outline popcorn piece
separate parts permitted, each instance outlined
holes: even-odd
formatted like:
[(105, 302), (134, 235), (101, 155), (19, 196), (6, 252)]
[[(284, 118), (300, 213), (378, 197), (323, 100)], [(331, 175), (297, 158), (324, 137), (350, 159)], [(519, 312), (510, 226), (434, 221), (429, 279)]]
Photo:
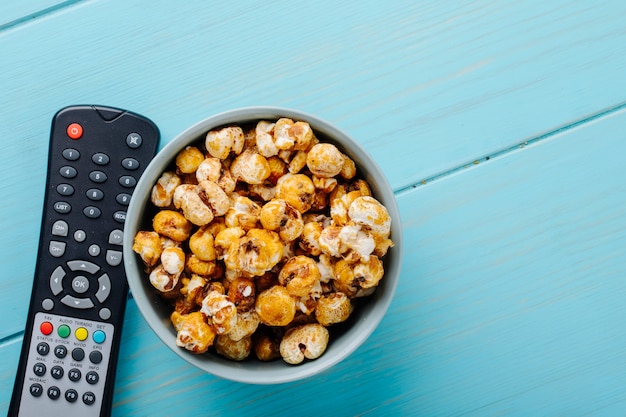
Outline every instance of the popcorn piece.
[(171, 314), (170, 318), (177, 332), (176, 345), (198, 354), (205, 353), (213, 343), (216, 335), (212, 328), (208, 325), (202, 312), (194, 312), (184, 315), (175, 311)]
[(201, 305), (202, 301), (205, 297), (204, 288), (207, 283), (206, 279), (199, 275), (194, 274), (189, 278), (182, 278), (183, 286), (180, 291), (183, 296), (185, 296), (185, 300), (192, 305)]
[(374, 234), (374, 235), (386, 238), (390, 235), (391, 218), (386, 208), (378, 201), (372, 197), (368, 196), (364, 196), (356, 199), (349, 205), (348, 214), (349, 218), (356, 223), (364, 226)]
[(249, 195), (257, 198), (267, 202), (275, 198), (276, 193), (276, 189), (277, 188), (258, 184), (253, 184), (248, 186)]
[(214, 242), (214, 236), (206, 226), (198, 229), (189, 239), (189, 247), (192, 253), (198, 257), (201, 261), (214, 261), (216, 258), (216, 252)]
[(284, 361), (290, 364), (298, 364), (304, 361), (305, 358), (310, 359), (315, 359), (320, 357), (325, 351), (327, 347), (329, 338), (329, 332), (325, 327), (319, 324), (314, 323), (292, 328), (287, 331), (280, 344), (280, 353)]
[(183, 251), (180, 247), (169, 247), (164, 249), (160, 257), (162, 266), (167, 273), (171, 275), (179, 275), (183, 271), (185, 264), (185, 255)]
[(233, 270), (243, 272), (251, 275), (258, 276), (262, 275), (276, 265), (282, 258), (284, 247), (277, 233), (262, 229), (250, 229), (245, 236), (241, 237), (236, 244), (231, 244), (224, 259), (227, 268)]
[(291, 159), (288, 165), (288, 171), (292, 174), (296, 174), (300, 172), (306, 165), (307, 159), (307, 153), (303, 151), (298, 151)]
[(260, 154), (267, 158), (274, 156), (278, 154), (278, 149), (275, 144), (273, 136), (275, 124), (270, 122), (264, 121), (258, 121), (255, 131), (256, 137), (256, 145), (258, 149)]
[(304, 251), (307, 254), (313, 256), (319, 256), (322, 252), (319, 243), (320, 236), (323, 230), (322, 224), (318, 222), (313, 221), (306, 223), (303, 227), (303, 231), (300, 237), (299, 244), (300, 249)]
[(157, 267), (152, 270), (149, 276), (150, 282), (154, 288), (163, 293), (171, 291), (175, 288), (178, 283), (181, 272), (172, 274), (167, 272), (165, 268), (161, 263)]
[(279, 341), (275, 338), (265, 332), (257, 332), (253, 337), (253, 347), (256, 357), (260, 360), (265, 362), (280, 358)]
[(237, 308), (237, 312), (246, 312), (253, 308), (256, 300), (256, 290), (254, 281), (248, 278), (242, 277), (238, 277), (231, 282), (228, 289), (228, 298)]
[(282, 240), (288, 242), (295, 240), (302, 234), (304, 227), (304, 223), (300, 212), (293, 206), (283, 199), (275, 199), (265, 204), (260, 211), (260, 221), (264, 229), (278, 232)]
[(365, 296), (371, 294), (374, 289), (382, 278), (384, 272), (382, 263), (377, 257), (372, 255), (367, 262), (363, 261), (355, 263), (350, 262), (342, 259), (335, 263), (334, 270), (335, 277), (333, 284), (336, 290), (345, 293), (348, 297), (352, 298)]
[(356, 175), (356, 166), (355, 162), (346, 155), (344, 153), (344, 163), (341, 170), (339, 174), (343, 178), (347, 180), (349, 180), (355, 177)]
[(172, 198), (175, 190), (181, 182), (180, 177), (171, 171), (167, 171), (162, 174), (153, 187), (151, 193), (151, 202), (158, 207), (169, 207), (172, 203)]
[(331, 196), (330, 211), (331, 217), (336, 225), (341, 226), (346, 225), (350, 219), (348, 212), (348, 210), (351, 205), (353, 201), (362, 196), (361, 191), (351, 191), (346, 193), (339, 196)]
[(237, 324), (237, 310), (234, 304), (228, 300), (227, 296), (216, 291), (209, 291), (204, 300), (203, 298), (201, 312), (206, 315), (213, 328), (218, 335), (229, 333)]
[(216, 130), (209, 131), (205, 140), (205, 146), (210, 155), (221, 160), (227, 159), (231, 152), (238, 155), (242, 152), (244, 141), (244, 134), (242, 128), (235, 126), (231, 126)]
[(256, 302), (255, 309), (262, 324), (270, 326), (286, 326), (294, 319), (296, 310), (295, 300), (290, 295), (286, 288), (279, 285), (276, 285), (258, 294)]
[(214, 261), (204, 261), (199, 258), (194, 254), (192, 254), (187, 257), (185, 265), (185, 269), (190, 273), (199, 275), (207, 277), (214, 277), (218, 276), (221, 270)]
[(205, 202), (200, 195), (198, 186), (188, 184), (184, 184), (176, 188), (173, 200), (176, 208), (181, 209), (185, 218), (194, 225), (202, 226), (211, 222), (214, 217), (213, 211), (211, 209)]
[(345, 159), (343, 154), (333, 144), (327, 143), (321, 143), (314, 145), (308, 153), (306, 162), (309, 169), (313, 174), (322, 177), (333, 177), (339, 174), (343, 167)]
[(352, 303), (351, 302), (347, 295), (341, 292), (336, 292), (319, 298), (315, 311), (315, 315), (316, 319), (321, 325), (326, 326), (342, 322), (348, 319), (353, 309)]
[(262, 184), (271, 174), (270, 166), (264, 156), (251, 150), (245, 150), (242, 154), (235, 158), (230, 167), (232, 175), (238, 180), (242, 181), (248, 184)]
[(240, 227), (230, 227), (222, 230), (215, 236), (214, 242), (216, 253), (218, 259), (224, 259), (232, 245), (239, 245), (239, 239), (247, 233)]
[(204, 155), (197, 147), (193, 146), (188, 146), (180, 152), (176, 157), (175, 162), (178, 169), (181, 173), (187, 174), (195, 172), (200, 164), (204, 159)]
[(236, 186), (236, 182), (229, 169), (225, 167), (220, 159), (211, 157), (203, 160), (198, 167), (195, 173), (198, 183), (205, 181), (211, 181), (217, 184), (225, 193), (229, 193), (233, 192)]
[(270, 168), (270, 174), (266, 180), (268, 182), (272, 184), (272, 185), (276, 185), (278, 179), (287, 173), (287, 166), (278, 156), (273, 156), (266, 159)]
[(238, 310), (237, 315), (237, 323), (235, 327), (228, 334), (228, 336), (231, 340), (236, 341), (252, 336), (259, 326), (260, 320), (257, 313), (253, 310), (242, 312)]
[(232, 339), (227, 335), (218, 335), (215, 342), (215, 346), (217, 353), (230, 359), (237, 361), (242, 361), (248, 357), (252, 348), (252, 340), (250, 336), (241, 339), (236, 341)]
[(139, 231), (135, 236), (132, 248), (134, 252), (137, 252), (146, 266), (154, 266), (160, 259), (162, 250), (161, 241), (159, 234), (153, 231)]
[(183, 215), (176, 211), (170, 210), (162, 210), (156, 214), (153, 220), (153, 230), (160, 235), (168, 237), (178, 242), (185, 241), (189, 236), (191, 231), (192, 225)]
[(315, 188), (311, 179), (307, 176), (303, 174), (287, 174), (280, 178), (277, 184), (276, 194), (276, 198), (282, 199), (286, 201), (294, 207), (301, 213), (304, 213), (310, 209), (315, 191)]
[(301, 255), (293, 257), (286, 262), (280, 272), (278, 278), (281, 285), (285, 287), (290, 295), (296, 297), (304, 297), (308, 295), (314, 287), (319, 282), (321, 275), (314, 260), (306, 256)]
[(230, 199), (223, 189), (219, 185), (212, 181), (207, 180), (201, 182), (198, 184), (199, 190), (199, 194), (203, 202), (206, 200), (212, 211), (215, 216), (222, 216), (227, 213), (230, 208), (231, 203)]
[(233, 199), (233, 203), (232, 205), (226, 214), (225, 220), (227, 227), (240, 227), (246, 230), (256, 227), (258, 224), (261, 211), (261, 207), (256, 203), (247, 197), (242, 196), (238, 196)]

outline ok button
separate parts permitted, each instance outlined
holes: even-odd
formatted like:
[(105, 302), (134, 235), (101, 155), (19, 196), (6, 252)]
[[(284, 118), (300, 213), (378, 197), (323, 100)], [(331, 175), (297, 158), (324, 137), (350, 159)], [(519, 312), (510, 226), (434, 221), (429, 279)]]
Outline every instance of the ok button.
[(72, 287), (74, 291), (80, 294), (85, 293), (89, 288), (89, 282), (87, 278), (83, 276), (76, 276), (72, 281)]

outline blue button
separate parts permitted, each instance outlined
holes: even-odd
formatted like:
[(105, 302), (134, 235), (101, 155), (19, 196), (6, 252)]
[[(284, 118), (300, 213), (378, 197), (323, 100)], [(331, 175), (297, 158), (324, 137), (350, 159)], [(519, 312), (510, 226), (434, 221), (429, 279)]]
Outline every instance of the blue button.
[(96, 330), (93, 334), (92, 337), (94, 342), (98, 344), (103, 344), (106, 339), (106, 333), (100, 330)]

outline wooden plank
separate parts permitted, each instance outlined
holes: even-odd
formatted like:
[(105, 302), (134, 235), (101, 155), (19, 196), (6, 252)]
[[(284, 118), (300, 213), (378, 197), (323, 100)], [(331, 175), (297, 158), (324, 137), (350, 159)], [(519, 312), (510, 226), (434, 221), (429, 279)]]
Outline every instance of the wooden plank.
[[(195, 370), (162, 346), (148, 328), (132, 301), (127, 312), (117, 383), (114, 415), (196, 415), (208, 411), (217, 416), (283, 414), (478, 416), (491, 415), (524, 416), (532, 415), (605, 416), (620, 415), (626, 406), (626, 389), (621, 382), (626, 369), (622, 359), (626, 344), (626, 329), (623, 325), (623, 295), (626, 290), (626, 220), (624, 212), (626, 189), (622, 156), (626, 150), (626, 110), (399, 195), (407, 255), (403, 264), (403, 275), (388, 315), (367, 342), (354, 354), (328, 372), (304, 381), (276, 386), (245, 385), (222, 380)], [(13, 378), (6, 368), (15, 364), (9, 359), (0, 365), (2, 381)], [(13, 346), (2, 346), (10, 358), (16, 358)], [(2, 406), (9, 394), (0, 394)]]
[(622, 102), (626, 63), (625, 2), (608, 2), (597, 8), (575, 1), (507, 3), (479, 2), (463, 5), (405, 2), (371, 4), (355, 13), (353, 5), (328, 0), (292, 6), (278, 2), (244, 1), (218, 8), (199, 2), (110, 2), (88, 2), (28, 25), (20, 25), (0, 33), (0, 92), (0, 137), (4, 138), (0, 166), (2, 176), (0, 210), (7, 226), (0, 238), (7, 278), (0, 283), (0, 305), (6, 305), (7, 325), (0, 330), (0, 338), (22, 329), (36, 256), (50, 119), (58, 108), (75, 103), (100, 103), (129, 108), (151, 117), (161, 128), (164, 142), (207, 115), (239, 106), (269, 104), (298, 108), (322, 116), (350, 133), (373, 154), (397, 190), (532, 136)]

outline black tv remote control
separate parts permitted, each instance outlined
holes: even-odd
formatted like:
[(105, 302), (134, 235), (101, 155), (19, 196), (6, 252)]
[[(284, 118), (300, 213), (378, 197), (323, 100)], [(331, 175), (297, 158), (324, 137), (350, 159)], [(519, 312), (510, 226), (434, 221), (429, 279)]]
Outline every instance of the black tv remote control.
[(128, 289), (122, 258), (123, 227), (132, 191), (141, 174), (157, 151), (159, 132), (155, 124), (143, 116), (116, 108), (100, 106), (71, 106), (60, 110), (53, 118), (50, 140), (44, 207), (35, 275), (19, 365), (8, 416), (82, 417), (110, 415), (117, 359)]

